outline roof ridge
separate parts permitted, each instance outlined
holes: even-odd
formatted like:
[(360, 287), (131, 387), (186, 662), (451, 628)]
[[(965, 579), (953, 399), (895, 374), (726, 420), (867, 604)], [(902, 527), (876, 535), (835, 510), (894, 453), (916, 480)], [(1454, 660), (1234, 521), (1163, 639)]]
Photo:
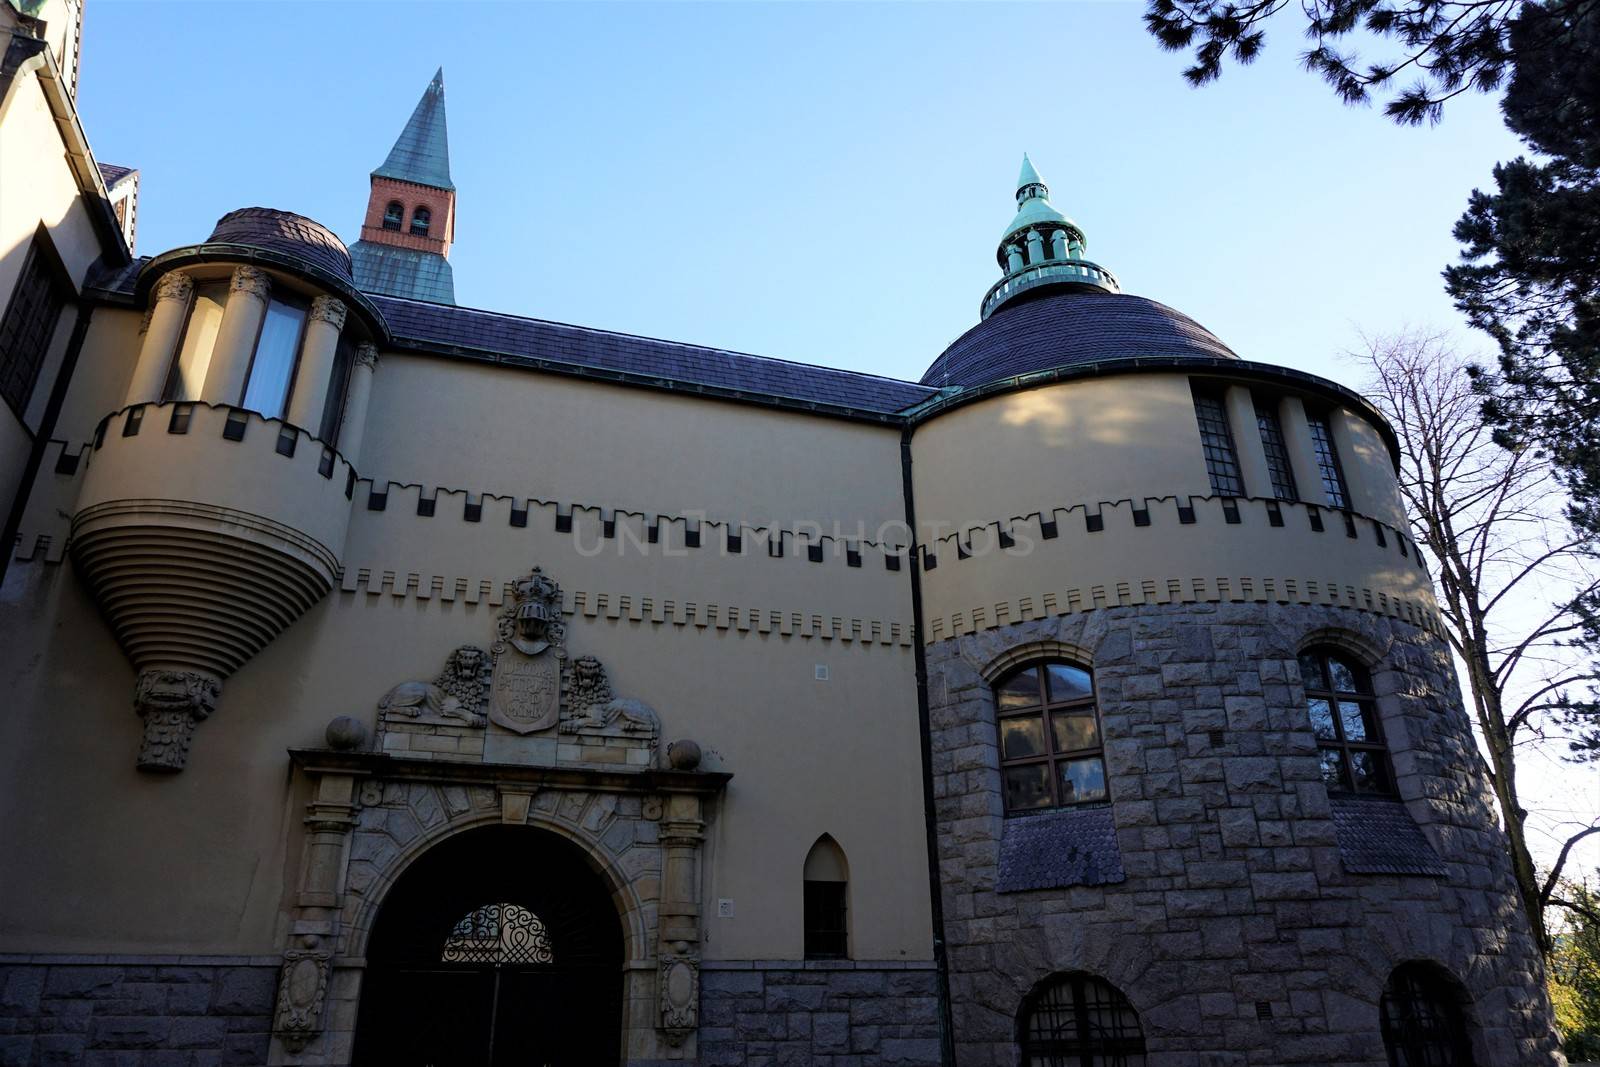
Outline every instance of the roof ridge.
[(445, 305), (413, 298), (374, 294), (369, 294), (376, 300), (404, 302), (513, 320), (519, 322), (536, 323), (589, 333), (620, 337), (782, 364), (812, 370), (822, 370), (922, 389), (931, 388), (915, 381), (875, 373), (747, 352), (726, 348), (601, 328), (556, 320), (460, 305)]

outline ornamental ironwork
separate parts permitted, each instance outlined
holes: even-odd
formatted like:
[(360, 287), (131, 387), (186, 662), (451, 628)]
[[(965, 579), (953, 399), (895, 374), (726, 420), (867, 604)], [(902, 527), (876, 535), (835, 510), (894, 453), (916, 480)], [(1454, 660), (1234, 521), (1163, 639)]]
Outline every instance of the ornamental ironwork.
[(550, 964), (554, 962), (552, 946), (544, 923), (531, 911), (516, 904), (500, 903), (479, 907), (462, 918), (453, 928), (444, 944), (441, 956), (442, 962), (499, 966), (508, 965)]

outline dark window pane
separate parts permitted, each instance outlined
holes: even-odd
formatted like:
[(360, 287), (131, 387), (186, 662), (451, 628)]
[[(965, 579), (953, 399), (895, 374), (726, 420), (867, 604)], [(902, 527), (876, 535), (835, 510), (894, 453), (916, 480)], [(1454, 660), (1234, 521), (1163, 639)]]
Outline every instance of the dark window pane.
[(1053, 702), (1084, 698), (1092, 695), (1093, 689), (1091, 677), (1088, 672), (1080, 668), (1065, 664), (1049, 664), (1046, 669), (1047, 675), (1048, 699)]
[(1373, 739), (1369, 736), (1366, 716), (1362, 705), (1356, 702), (1340, 701), (1338, 705), (1340, 722), (1346, 741), (1365, 741)]
[(1276, 406), (1270, 401), (1256, 400), (1256, 410), (1259, 429), (1274, 494), (1280, 500), (1293, 501), (1298, 499), (1297, 489)]
[(1011, 759), (1042, 755), (1045, 751), (1042, 722), (1038, 714), (1001, 719), (1002, 758)]
[(1326, 416), (1316, 415), (1308, 417), (1314, 452), (1316, 457), (1323, 486), (1331, 505), (1338, 508), (1346, 508), (1350, 506), (1339, 458)]
[(1328, 700), (1319, 698), (1309, 698), (1308, 703), (1308, 708), (1311, 724), (1314, 732), (1318, 738), (1330, 740), (1336, 739), (1337, 735), (1334, 724), (1333, 714)]
[(1006, 795), (1006, 809), (1011, 810), (1022, 810), (1046, 807), (1051, 804), (1049, 777), (1049, 766), (1046, 762), (1005, 768), (1003, 772)]
[(1245, 490), (1223, 402), (1218, 395), (1195, 387), (1193, 397), (1205, 460), (1214, 493), (1227, 496), (1244, 496)]
[(1093, 710), (1079, 712), (1055, 712), (1052, 717), (1054, 747), (1056, 752), (1069, 752), (1098, 747), (1100, 743), (1097, 720)]
[(1319, 751), (1322, 778), (1328, 787), (1332, 789), (1342, 789), (1347, 788), (1344, 777), (1343, 766), (1342, 750), (1333, 748), (1324, 748)]
[(846, 916), (846, 882), (805, 880), (804, 885), (804, 950), (806, 958), (845, 958), (848, 951), (848, 938)]
[(55, 327), (65, 303), (65, 294), (50, 273), (42, 249), (35, 243), (30, 247), (0, 325), (0, 393), (20, 417), (24, 415), (34, 392)]
[(261, 329), (244, 396), (240, 406), (260, 413), (269, 418), (282, 418), (293, 375), (306, 313), (305, 307), (274, 298), (269, 303)]
[(1059, 764), (1059, 783), (1062, 804), (1105, 800), (1106, 788), (1103, 761), (1098, 757), (1068, 760)]
[(1351, 665), (1337, 657), (1329, 655), (1327, 660), (1333, 688), (1340, 692), (1365, 692), (1365, 687), (1360, 684), (1358, 680), (1359, 674)]
[(1388, 791), (1387, 777), (1380, 754), (1370, 750), (1350, 750), (1349, 755), (1349, 764), (1355, 790), (1374, 792)]
[(318, 429), (318, 438), (331, 445), (337, 445), (339, 431), (343, 416), (349, 378), (354, 360), (354, 343), (347, 337), (341, 337), (337, 345), (335, 359), (326, 395), (321, 425)]
[(1323, 673), (1320, 657), (1312, 653), (1303, 653), (1298, 657), (1304, 686), (1309, 689), (1327, 689), (1327, 683)]
[(1000, 709), (1038, 706), (1041, 702), (1040, 680), (1037, 668), (1030, 668), (1013, 676), (1001, 685), (997, 691), (997, 701)]

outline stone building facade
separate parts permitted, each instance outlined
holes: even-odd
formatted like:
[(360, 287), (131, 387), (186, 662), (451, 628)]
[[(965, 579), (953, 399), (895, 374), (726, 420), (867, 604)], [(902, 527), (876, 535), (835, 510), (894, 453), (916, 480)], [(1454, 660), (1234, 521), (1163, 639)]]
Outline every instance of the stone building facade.
[(1026, 159), (979, 319), (913, 383), (457, 306), (449, 262), (456, 234), (441, 71), (377, 170), (355, 243), (292, 211), (243, 207), (180, 248), (133, 256), (136, 170), (96, 165), (75, 115), (78, 4), (58, 0), (0, 3), (0, 474), (7, 519), (0, 630), (8, 703), (0, 731), (0, 1064), (154, 1064), (997, 1065), (1558, 1064), (1547, 1002), (1423, 567), (1398, 500), (1393, 434), (1367, 401), (1338, 383), (1240, 356), (1190, 317), (1122, 289)]

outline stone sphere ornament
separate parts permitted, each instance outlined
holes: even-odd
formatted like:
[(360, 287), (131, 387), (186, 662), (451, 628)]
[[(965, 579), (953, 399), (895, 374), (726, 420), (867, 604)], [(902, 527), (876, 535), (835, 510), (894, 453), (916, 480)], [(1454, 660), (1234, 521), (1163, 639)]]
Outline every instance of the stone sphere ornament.
[(702, 749), (698, 743), (689, 739), (683, 739), (670, 743), (667, 750), (668, 761), (673, 769), (687, 771), (697, 769), (702, 759)]
[(325, 732), (326, 741), (330, 748), (340, 751), (353, 751), (361, 749), (368, 739), (368, 730), (364, 723), (351, 716), (338, 716), (330, 721)]

